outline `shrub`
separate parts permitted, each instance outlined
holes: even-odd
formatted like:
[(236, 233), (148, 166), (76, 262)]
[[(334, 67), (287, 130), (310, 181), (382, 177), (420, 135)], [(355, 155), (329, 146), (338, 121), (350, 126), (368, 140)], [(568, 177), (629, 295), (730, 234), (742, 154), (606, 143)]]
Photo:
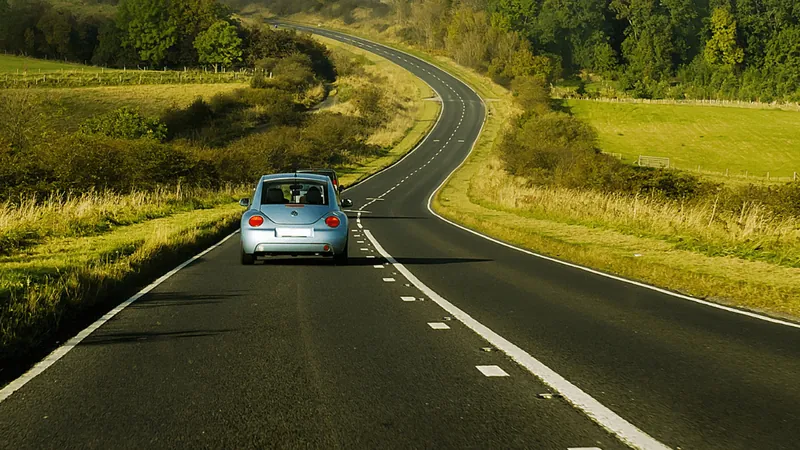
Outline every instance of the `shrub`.
[(253, 76), (250, 81), (250, 87), (256, 89), (262, 89), (268, 87), (268, 82), (263, 70), (256, 70)]
[(377, 126), (387, 120), (386, 111), (389, 109), (385, 107), (385, 96), (383, 90), (376, 86), (372, 85), (368, 85), (354, 91), (351, 97), (351, 101), (355, 106), (365, 124), (371, 127)]
[(501, 158), (510, 172), (520, 176), (529, 176), (535, 169), (542, 169), (551, 173), (559, 167), (563, 170), (583, 153), (595, 154), (596, 132), (587, 124), (569, 115), (560, 113), (549, 113), (539, 117), (532, 117), (515, 127), (510, 138), (504, 139), (501, 150)]
[(185, 108), (171, 108), (163, 114), (161, 120), (165, 123), (169, 133), (169, 138), (173, 139), (177, 136), (185, 134), (189, 131), (199, 129), (208, 123), (213, 118), (213, 112), (211, 108), (202, 98), (198, 97), (190, 105)]
[(133, 108), (123, 107), (102, 115), (88, 119), (80, 126), (80, 132), (89, 135), (100, 135), (120, 139), (138, 139), (145, 138), (160, 141), (166, 138), (167, 134), (167, 128), (165, 124), (158, 119), (145, 117)]

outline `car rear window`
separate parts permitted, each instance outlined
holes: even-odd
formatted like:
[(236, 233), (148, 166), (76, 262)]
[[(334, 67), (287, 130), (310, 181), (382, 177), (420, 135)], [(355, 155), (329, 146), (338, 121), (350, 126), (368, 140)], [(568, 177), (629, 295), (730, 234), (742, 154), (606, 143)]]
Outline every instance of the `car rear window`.
[(262, 189), (262, 193), (261, 204), (289, 204), (328, 205), (327, 190), (327, 185), (322, 183), (306, 180), (294, 180), (292, 181), (264, 182)]

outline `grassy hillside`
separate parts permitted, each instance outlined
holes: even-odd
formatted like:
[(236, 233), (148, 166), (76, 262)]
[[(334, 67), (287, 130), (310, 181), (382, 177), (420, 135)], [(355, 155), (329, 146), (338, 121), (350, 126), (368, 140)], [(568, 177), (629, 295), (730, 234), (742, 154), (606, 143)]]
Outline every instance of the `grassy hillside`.
[(699, 165), (701, 170), (738, 175), (764, 176), (769, 172), (772, 177), (791, 177), (794, 171), (800, 172), (800, 112), (779, 110), (714, 106), (629, 103), (615, 103), (587, 100), (569, 100), (568, 104), (575, 115), (591, 123), (599, 132), (600, 146), (605, 152), (622, 154), (625, 161), (633, 162), (641, 155), (669, 157), (673, 167), (695, 171)]
[(5, 92), (30, 95), (33, 101), (41, 110), (43, 118), (48, 121), (48, 127), (60, 131), (75, 131), (82, 122), (90, 117), (105, 113), (123, 106), (138, 108), (144, 114), (150, 116), (159, 116), (171, 107), (183, 108), (199, 97), (207, 100), (218, 94), (230, 93), (247, 85), (242, 83), (225, 83), (219, 84), (154, 85), (71, 88), (12, 89)]
[(5, 73), (22, 73), (26, 71), (30, 73), (53, 73), (65, 71), (99, 72), (103, 69), (95, 67), (49, 60), (45, 60), (18, 56), (0, 54), (0, 74)]

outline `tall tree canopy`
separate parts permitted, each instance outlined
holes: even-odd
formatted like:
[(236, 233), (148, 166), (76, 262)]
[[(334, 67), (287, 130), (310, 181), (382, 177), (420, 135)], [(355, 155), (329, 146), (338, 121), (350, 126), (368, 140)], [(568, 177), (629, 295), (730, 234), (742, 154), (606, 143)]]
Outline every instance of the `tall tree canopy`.
[(178, 33), (177, 20), (169, 15), (170, 0), (124, 0), (119, 4), (118, 15), (118, 25), (125, 33), (122, 45), (136, 50), (143, 61), (157, 65), (161, 65), (165, 62), (168, 50), (178, 42)]
[(234, 63), (242, 60), (242, 40), (238, 35), (236, 27), (224, 21), (218, 21), (205, 31), (198, 34), (194, 44), (199, 56), (200, 62), (213, 65), (216, 72), (220, 65), (224, 67), (230, 67)]

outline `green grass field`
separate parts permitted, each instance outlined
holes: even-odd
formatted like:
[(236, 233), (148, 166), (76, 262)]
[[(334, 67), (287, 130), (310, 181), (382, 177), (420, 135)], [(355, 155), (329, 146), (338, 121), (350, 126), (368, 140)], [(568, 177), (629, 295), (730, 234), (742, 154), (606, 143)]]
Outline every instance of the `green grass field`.
[(710, 171), (724, 173), (765, 177), (768, 171), (772, 177), (791, 177), (795, 171), (800, 172), (800, 112), (779, 110), (712, 106), (597, 102), (589, 100), (569, 100), (568, 104), (576, 116), (589, 122), (598, 130), (600, 148), (607, 153), (621, 153), (625, 162), (633, 162), (641, 155), (669, 157), (672, 166), (680, 169)]
[(0, 55), (0, 73), (22, 73), (27, 71), (29, 73), (56, 73), (64, 71), (74, 71), (99, 72), (104, 69), (95, 67), (63, 62), (8, 55)]

